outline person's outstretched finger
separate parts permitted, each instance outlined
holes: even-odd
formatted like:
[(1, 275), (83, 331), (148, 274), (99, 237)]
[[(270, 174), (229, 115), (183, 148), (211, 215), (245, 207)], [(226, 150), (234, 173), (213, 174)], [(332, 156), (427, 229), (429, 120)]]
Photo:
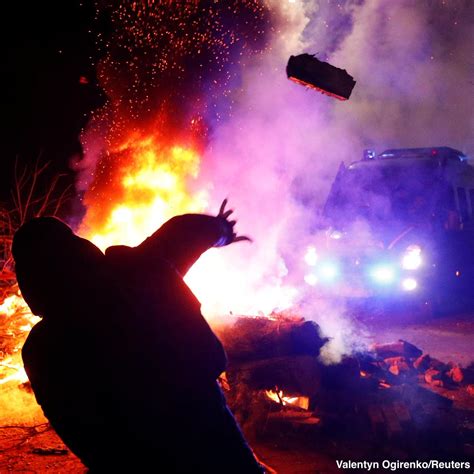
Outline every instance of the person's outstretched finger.
[(220, 207), (218, 215), (220, 216), (224, 214), (224, 211), (227, 204), (228, 200), (229, 199), (225, 198), (222, 203)]
[(236, 236), (233, 240), (234, 244), (235, 242), (244, 241), (253, 242), (253, 241), (250, 237), (246, 236)]

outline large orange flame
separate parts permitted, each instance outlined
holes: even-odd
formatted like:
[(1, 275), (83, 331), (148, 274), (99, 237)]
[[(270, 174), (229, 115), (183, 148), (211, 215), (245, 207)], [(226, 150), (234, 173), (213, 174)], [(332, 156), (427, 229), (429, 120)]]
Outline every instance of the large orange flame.
[(152, 233), (167, 220), (173, 216), (187, 212), (202, 212), (207, 206), (206, 191), (191, 193), (188, 188), (189, 181), (196, 178), (199, 172), (200, 160), (198, 153), (192, 149), (177, 145), (162, 146), (153, 135), (142, 138), (131, 137), (112, 153), (125, 158), (125, 163), (119, 165), (112, 178), (114, 182), (110, 185), (98, 196), (93, 194), (86, 196), (85, 203), (88, 208), (80, 233), (91, 240), (102, 250), (111, 245), (120, 244), (135, 246)]
[[(213, 212), (209, 209), (209, 194), (205, 185), (197, 186), (197, 180), (200, 170), (200, 154), (190, 146), (163, 145), (158, 137), (151, 133), (146, 136), (131, 136), (111, 153), (114, 168), (107, 179), (101, 176), (86, 195), (87, 212), (79, 233), (93, 242), (103, 250), (112, 245), (121, 244), (133, 246), (137, 245), (173, 216), (189, 212)], [(249, 277), (229, 264), (228, 257), (232, 252), (227, 249), (208, 252), (192, 269), (186, 277), (186, 281), (202, 302), (206, 317), (219, 317), (232, 312), (251, 312), (255, 314), (269, 314), (276, 308), (285, 309), (290, 306), (296, 290), (283, 286), (278, 276), (262, 286), (260, 281), (256, 292), (249, 282)], [(256, 269), (249, 263), (246, 270), (258, 273), (263, 269)]]

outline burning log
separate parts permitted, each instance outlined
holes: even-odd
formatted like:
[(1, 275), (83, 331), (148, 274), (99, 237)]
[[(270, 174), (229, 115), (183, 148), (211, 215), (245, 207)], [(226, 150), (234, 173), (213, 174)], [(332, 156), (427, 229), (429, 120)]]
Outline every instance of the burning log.
[[(231, 386), (234, 382), (243, 383), (251, 390), (272, 390), (276, 387), (283, 387), (285, 391), (288, 395), (299, 395), (303, 394), (310, 397), (316, 394), (321, 384), (321, 367), (315, 357), (307, 356), (300, 356), (296, 357), (286, 357), (269, 359), (248, 363), (231, 366), (227, 372)], [(238, 380), (234, 377), (238, 373)]]
[(297, 56), (290, 56), (286, 70), (288, 78), (300, 84), (341, 100), (348, 100), (355, 85), (356, 81), (348, 74), (346, 70), (340, 69), (317, 59), (314, 55), (306, 54), (301, 54)]
[(387, 358), (383, 361), (388, 365), (389, 372), (397, 376), (403, 373), (409, 373), (411, 370), (411, 365), (407, 359), (403, 357), (400, 356), (396, 357)]
[(434, 386), (443, 387), (444, 385), (442, 378), (443, 378), (443, 373), (438, 370), (431, 368), (425, 372), (424, 376), (425, 382)]
[(460, 367), (455, 365), (455, 366), (450, 369), (446, 374), (453, 382), (457, 384), (461, 383), (464, 379), (464, 374), (461, 368)]
[(227, 387), (226, 398), (233, 411), (248, 437), (253, 438), (258, 435), (262, 435), (270, 423), (294, 425), (318, 425), (319, 418), (312, 416), (311, 401), (321, 387), (321, 366), (317, 359), (320, 349), (327, 339), (321, 337), (318, 324), (298, 318), (285, 318), (241, 317), (231, 326), (224, 327), (216, 330), (226, 350), (229, 360), (229, 366), (226, 372)]
[(262, 317), (240, 317), (233, 326), (223, 328), (216, 330), (225, 348), (231, 364), (283, 357), (308, 356), (317, 356), (321, 347), (329, 340), (321, 336), (319, 326), (314, 322), (301, 319), (292, 319), (282, 318), (274, 319)]
[[(444, 395), (443, 385), (460, 381), (466, 370), (452, 364), (446, 364), (423, 353), (417, 347), (403, 340), (374, 346), (373, 352), (366, 352), (344, 358), (340, 363), (328, 366), (323, 365), (317, 356), (325, 339), (320, 337), (317, 325), (297, 319), (240, 318), (233, 327), (221, 330), (220, 334), (229, 355), (227, 399), (247, 436), (251, 438), (286, 433), (313, 437), (322, 432), (336, 437), (361, 436), (376, 443), (381, 440), (410, 454), (417, 442), (424, 442), (427, 450), (432, 449), (433, 433), (448, 433), (455, 441), (460, 437), (454, 431), (453, 401)], [(474, 395), (474, 384), (465, 390)], [(425, 378), (430, 387), (418, 385)]]

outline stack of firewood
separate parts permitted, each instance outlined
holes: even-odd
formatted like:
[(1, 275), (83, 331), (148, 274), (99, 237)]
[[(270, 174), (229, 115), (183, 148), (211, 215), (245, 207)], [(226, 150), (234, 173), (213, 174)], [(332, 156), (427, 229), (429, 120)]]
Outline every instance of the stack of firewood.
[[(225, 391), (229, 404), (249, 437), (281, 432), (282, 425), (291, 426), (292, 433), (297, 425), (311, 428), (313, 435), (317, 432), (333, 433), (336, 437), (347, 431), (362, 439), (371, 438), (374, 443), (383, 439), (402, 444), (406, 448), (415, 439), (429, 441), (432, 427), (456, 437), (456, 419), (453, 415), (453, 401), (444, 394), (432, 391), (445, 387), (474, 392), (470, 384), (472, 368), (464, 369), (454, 364), (445, 364), (425, 354), (418, 348), (403, 340), (388, 344), (377, 344), (363, 352), (345, 357), (340, 363), (328, 366), (323, 364), (318, 357), (321, 347), (329, 340), (321, 335), (318, 325), (298, 318), (239, 318), (234, 326), (222, 329), (218, 332), (229, 356), (229, 366), (225, 376)], [(429, 450), (431, 441), (426, 442)]]

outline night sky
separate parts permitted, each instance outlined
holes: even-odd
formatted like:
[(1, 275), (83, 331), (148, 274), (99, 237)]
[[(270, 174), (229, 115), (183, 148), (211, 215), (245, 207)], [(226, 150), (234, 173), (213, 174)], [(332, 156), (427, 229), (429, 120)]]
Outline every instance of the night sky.
[[(212, 106), (212, 93), (206, 90), (219, 85), (214, 93), (219, 97), (224, 95), (233, 76), (223, 66), (240, 57), (243, 42), (247, 45), (247, 49), (258, 48), (268, 21), (265, 8), (258, 11), (258, 2), (249, 1), (224, 3), (216, 10), (213, 1), (202, 2), (196, 17), (189, 15), (188, 31), (192, 32), (180, 48), (171, 41), (168, 34), (174, 31), (177, 39), (180, 35), (181, 18), (188, 18), (181, 7), (177, 6), (175, 18), (168, 17), (168, 6), (157, 5), (138, 20), (128, 16), (131, 12), (125, 8), (115, 8), (115, 18), (107, 8), (115, 3), (102, 2), (96, 9), (93, 1), (71, 1), (38, 3), (26, 6), (19, 4), (10, 5), (6, 15), (12, 27), (10, 32), (2, 32), (3, 55), (2, 88), (6, 96), (1, 125), (3, 155), (0, 200), (7, 201), (12, 185), (15, 159), (30, 165), (40, 156), (42, 162), (52, 162), (44, 179), (44, 188), (57, 173), (66, 174), (61, 183), (62, 187), (75, 183), (70, 164), (81, 153), (80, 132), (88, 122), (92, 111), (105, 103), (106, 93), (99, 87), (96, 66), (105, 53), (98, 45), (97, 38), (101, 37), (101, 44), (108, 44), (108, 55), (104, 66), (108, 73), (106, 83), (110, 94), (117, 89), (128, 109), (120, 115), (133, 121), (139, 104), (144, 110), (136, 118), (141, 124), (147, 120), (147, 106), (153, 113), (157, 103), (170, 101), (174, 117), (187, 118), (192, 111), (192, 92), (198, 89), (204, 94), (205, 90)], [(138, 88), (131, 87), (132, 95), (127, 92), (130, 80), (126, 73), (135, 74), (133, 67), (137, 68)], [(157, 78), (155, 64), (161, 61), (170, 64), (169, 71), (160, 70)], [(144, 35), (158, 33), (144, 40), (138, 33), (122, 34), (122, 27), (124, 32), (144, 30)], [(184, 78), (179, 82), (179, 75), (172, 65), (185, 66)], [(128, 55), (139, 55), (138, 61), (123, 59)], [(149, 95), (154, 105), (140, 103)], [(201, 66), (213, 62), (203, 73)], [(195, 113), (199, 117), (208, 112), (201, 110)], [(177, 130), (181, 130), (184, 126), (178, 119)], [(133, 43), (131, 52), (127, 50), (129, 41)], [(121, 42), (118, 51), (114, 50), (116, 42)], [(244, 41), (233, 42), (234, 35)], [(114, 37), (113, 28), (121, 30)]]
[(94, 10), (91, 2), (63, 1), (22, 3), (9, 1), (3, 8), (4, 24), (9, 26), (1, 31), (3, 50), (1, 89), (3, 93), (3, 103), (0, 128), (2, 148), (1, 183), (0, 199), (4, 202), (8, 197), (12, 182), (14, 162), (17, 155), (22, 163), (32, 163), (41, 154), (41, 161), (51, 161), (50, 176), (55, 173), (67, 173), (62, 185), (73, 182), (73, 174), (67, 165), (72, 155), (82, 152), (78, 138), (80, 131), (87, 121), (91, 110), (97, 107), (104, 101), (104, 97), (97, 85), (94, 64), (98, 60), (94, 42), (93, 28), (103, 27), (103, 21), (94, 21)]

